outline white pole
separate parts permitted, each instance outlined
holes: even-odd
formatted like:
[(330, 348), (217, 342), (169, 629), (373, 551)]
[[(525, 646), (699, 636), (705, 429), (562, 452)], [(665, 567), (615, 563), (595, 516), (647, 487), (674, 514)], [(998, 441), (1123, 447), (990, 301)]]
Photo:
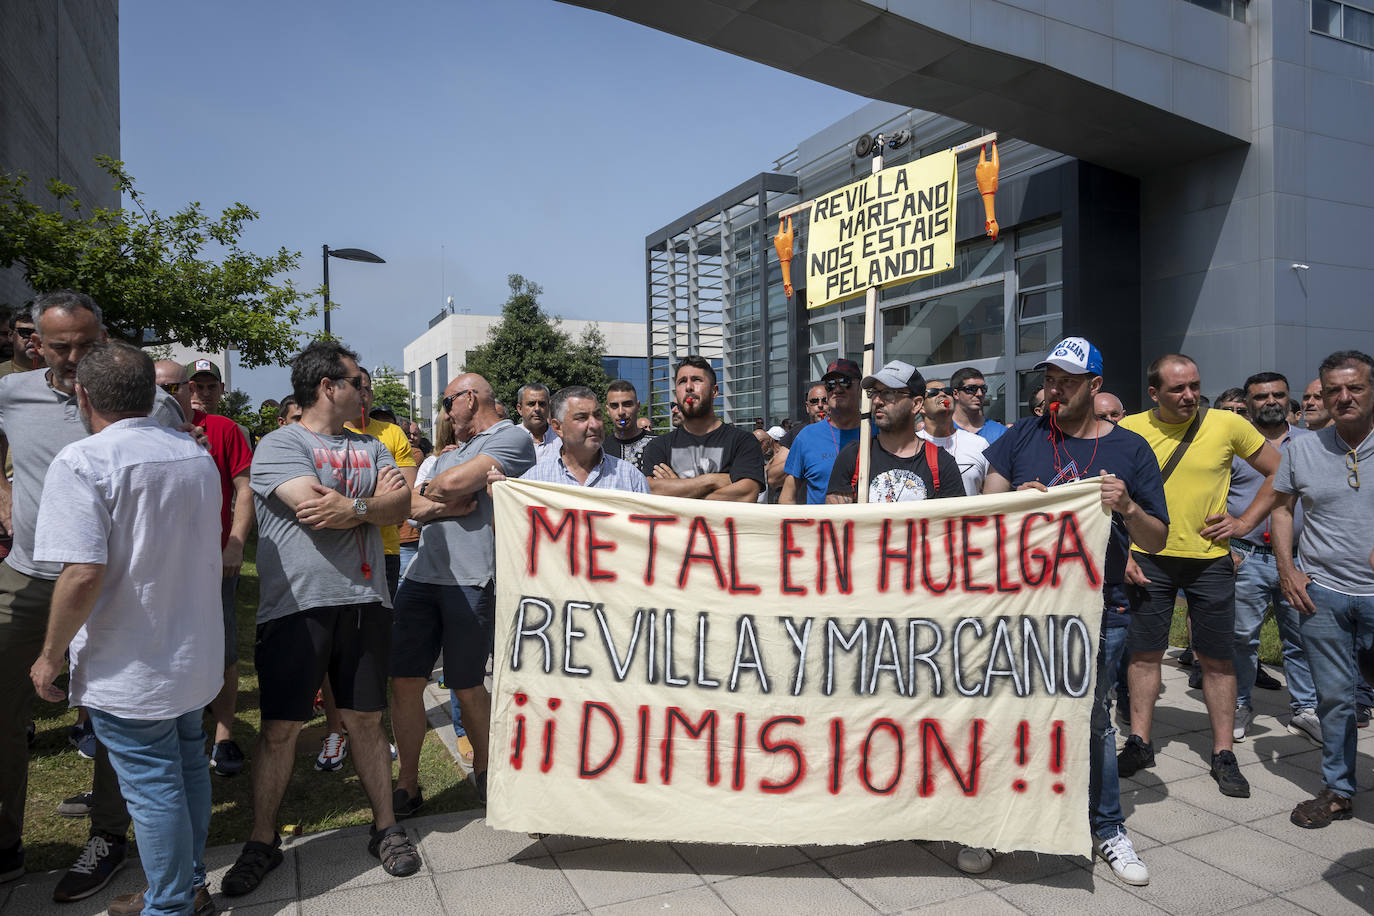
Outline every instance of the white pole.
[[(868, 503), (869, 492), (871, 440), (871, 401), (866, 390), (861, 388), (861, 413), (859, 431), (858, 469), (856, 499), (857, 503)], [(875, 286), (867, 289), (864, 325), (864, 347), (862, 361), (862, 377), (866, 378), (875, 371), (874, 358), (876, 317), (878, 292)], [(880, 141), (872, 156), (872, 174), (876, 174), (883, 169), (882, 141)]]

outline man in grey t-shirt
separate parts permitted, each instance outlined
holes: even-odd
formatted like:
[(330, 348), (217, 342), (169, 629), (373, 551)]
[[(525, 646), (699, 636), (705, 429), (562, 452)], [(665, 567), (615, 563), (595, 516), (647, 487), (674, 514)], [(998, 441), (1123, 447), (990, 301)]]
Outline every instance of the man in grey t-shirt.
[[(1374, 358), (1357, 351), (1341, 351), (1326, 357), (1319, 369), (1323, 402), (1333, 419), (1332, 426), (1292, 441), (1283, 453), (1273, 486), (1279, 496), (1271, 516), (1275, 557), (1284, 598), (1300, 612), (1300, 630), (1316, 690), (1321, 728), (1323, 790), (1316, 797), (1298, 804), (1289, 819), (1304, 828), (1323, 828), (1333, 820), (1350, 818), (1355, 791), (1356, 757), (1355, 689), (1361, 678), (1356, 664), (1356, 650), (1369, 646), (1374, 633), (1374, 434)], [(1304, 525), (1297, 544), (1298, 564), (1294, 565), (1293, 509), (1301, 499)], [(1365, 479), (1361, 481), (1360, 464), (1365, 463)]]
[[(54, 584), (62, 571), (62, 564), (35, 561), (33, 551), (39, 503), (46, 471), (62, 448), (89, 435), (80, 418), (75, 387), (77, 366), (93, 345), (107, 338), (100, 308), (89, 296), (67, 289), (37, 296), (32, 312), (46, 371), (15, 373), (0, 379), (0, 432), (13, 458), (14, 483), (0, 477), (0, 526), (13, 535), (13, 550), (0, 566), (0, 881), (23, 874), (22, 833), (27, 784), (28, 748), (25, 732), (35, 693), (26, 673), (41, 653)], [(89, 808), (92, 833), (78, 862), (92, 862), (91, 867), (67, 872), (54, 889), (54, 899), (59, 902), (79, 899), (97, 892), (123, 863), (130, 820), (106, 751), (97, 745), (93, 798)], [(182, 426), (183, 418), (169, 395), (158, 389), (151, 416), (166, 426)]]
[(393, 816), (390, 794), (390, 752), (381, 717), (386, 705), (385, 660), (389, 652), (390, 618), (380, 526), (394, 525), (406, 519), (410, 492), (388, 450), (375, 438), (345, 429), (345, 423), (360, 413), (362, 380), (356, 354), (334, 341), (314, 341), (292, 360), (292, 387), (303, 413), (300, 422), (274, 430), (260, 442), (250, 471), (259, 532), (258, 563), (260, 594), (255, 660), (259, 681), (262, 722), (254, 759), (254, 824), (248, 841), (221, 886), (229, 897), (250, 893), (282, 859), (276, 827), (277, 811), (290, 778), (296, 740), (305, 721), (313, 716), (313, 697), (327, 673), (351, 741), (356, 770), (371, 805), (374, 825), (369, 849), (391, 876), (411, 875), (420, 868), (419, 854)]
[(446, 681), (458, 697), (464, 725), (474, 749), (474, 785), (484, 802), (491, 701), (484, 683), (486, 661), (491, 652), (494, 633), (494, 567), (493, 504), (486, 488), (489, 470), (496, 469), (511, 478), (520, 476), (535, 463), (535, 446), (525, 430), (497, 417), (492, 386), (480, 375), (468, 373), (450, 382), (442, 402), (461, 447), (442, 455), (424, 492), (411, 499), (411, 517), (423, 524), (418, 551), (397, 594), (391, 661), (393, 684), (392, 720), (400, 765), (393, 803), (399, 817), (416, 813), (424, 802), (418, 781), (418, 760), (426, 725), (422, 693), (442, 647)]

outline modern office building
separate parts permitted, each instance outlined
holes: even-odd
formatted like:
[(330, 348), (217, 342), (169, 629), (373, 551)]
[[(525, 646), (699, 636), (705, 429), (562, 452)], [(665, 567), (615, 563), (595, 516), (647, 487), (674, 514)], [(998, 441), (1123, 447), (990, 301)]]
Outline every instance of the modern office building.
[[(87, 210), (98, 207), (119, 208), (121, 198), (111, 178), (95, 164), (96, 155), (120, 156), (118, 0), (0, 0), (0, 170), (26, 173), (32, 201), (43, 203), (51, 200), (44, 187), (47, 180), (55, 177), (74, 187), (78, 198)], [(21, 305), (33, 295), (18, 268), (0, 270), (0, 304)]]
[[(463, 372), (468, 352), (488, 340), (488, 332), (501, 321), (501, 316), (451, 312), (446, 309), (432, 318), (426, 331), (403, 348), (404, 383), (411, 395), (416, 419), (428, 428), (432, 428), (435, 405), (451, 379)], [(634, 384), (642, 400), (647, 400), (648, 374), (645, 324), (634, 322), (563, 320), (559, 329), (576, 340), (590, 327), (598, 328), (607, 346), (601, 363), (609, 378), (625, 378)]]
[[(1008, 419), (1016, 414), (1037, 349), (1062, 331), (1086, 334), (1105, 351), (1108, 385), (1133, 406), (1144, 401), (1144, 365), (1157, 354), (1180, 350), (1198, 359), (1210, 395), (1263, 368), (1286, 373), (1296, 388), (1312, 378), (1320, 358), (1340, 348), (1374, 351), (1374, 263), (1368, 242), (1374, 227), (1374, 2), (1317, 0), (855, 0), (791, 4), (735, 0), (570, 0), (879, 100), (810, 139), (758, 176), (647, 237), (648, 303), (653, 371), (685, 344), (655, 329), (666, 319), (699, 326), (702, 347), (718, 341), (731, 419), (798, 398), (825, 352), (852, 352), (861, 298), (808, 315), (798, 305), (774, 305), (776, 258), (769, 254), (777, 209), (859, 178), (869, 166), (847, 152), (858, 135), (901, 125), (913, 130), (912, 156), (990, 130), (1001, 137), (1000, 240), (982, 239), (982, 216), (967, 162), (962, 166), (956, 269), (882, 294), (877, 359), (907, 357), (938, 372), (970, 362), (1000, 377)], [(716, 292), (756, 270), (766, 309)]]

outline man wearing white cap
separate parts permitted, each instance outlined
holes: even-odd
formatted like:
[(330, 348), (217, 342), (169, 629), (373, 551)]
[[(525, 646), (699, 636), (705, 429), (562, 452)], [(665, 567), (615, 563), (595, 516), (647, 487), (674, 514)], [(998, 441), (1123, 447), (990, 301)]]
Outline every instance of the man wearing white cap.
[[(1126, 833), (1120, 802), (1114, 734), (1105, 702), (1125, 647), (1130, 604), (1125, 575), (1128, 543), (1132, 540), (1149, 550), (1163, 547), (1169, 525), (1160, 471), (1148, 444), (1138, 435), (1095, 417), (1093, 402), (1102, 385), (1103, 359), (1097, 348), (1081, 337), (1068, 337), (1035, 368), (1043, 368), (1046, 409), (1042, 415), (1022, 418), (984, 452), (990, 468), (984, 484), (985, 495), (1029, 488), (1040, 489), (1103, 475), (1101, 502), (1112, 510), (1112, 527), (1103, 568), (1103, 618), (1097, 658), (1096, 696), (1091, 719), (1090, 743), (1089, 811), (1095, 851), (1108, 862), (1119, 881), (1136, 886), (1148, 884), (1149, 874)], [(960, 852), (955, 864), (966, 873), (982, 873), (992, 867), (991, 851), (968, 847)]]

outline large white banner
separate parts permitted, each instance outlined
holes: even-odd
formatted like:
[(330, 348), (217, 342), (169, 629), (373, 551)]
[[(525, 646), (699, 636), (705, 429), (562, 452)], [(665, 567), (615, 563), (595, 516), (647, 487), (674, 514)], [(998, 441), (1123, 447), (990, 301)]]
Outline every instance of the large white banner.
[(496, 658), (488, 822), (501, 829), (635, 839), (754, 844), (845, 844), (898, 839), (941, 839), (1001, 849), (1089, 855), (1088, 748), (1105, 547), (1111, 523), (1095, 481), (1003, 495), (885, 505), (784, 507), (687, 500), (511, 481), (495, 486), (497, 556)]

